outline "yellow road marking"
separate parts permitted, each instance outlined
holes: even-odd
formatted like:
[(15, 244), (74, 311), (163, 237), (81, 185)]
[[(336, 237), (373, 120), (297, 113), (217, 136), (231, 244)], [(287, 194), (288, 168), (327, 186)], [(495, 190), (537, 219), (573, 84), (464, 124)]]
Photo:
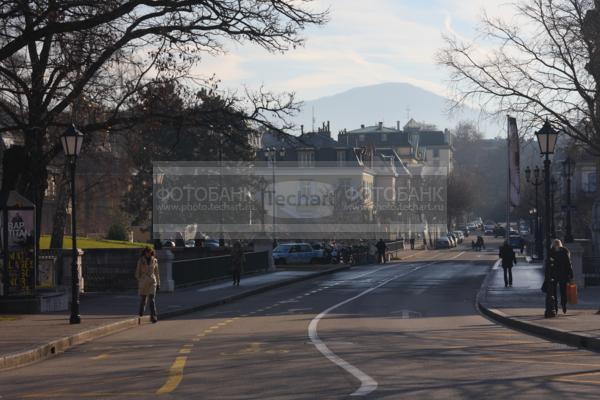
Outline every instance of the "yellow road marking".
[(189, 354), (191, 351), (191, 349), (187, 348), (183, 348), (179, 350), (179, 354)]
[(134, 397), (141, 398), (148, 396), (148, 392), (78, 392), (80, 391), (71, 393), (65, 390), (62, 390), (57, 392), (45, 392), (26, 394), (20, 397), (23, 398), (40, 398), (44, 399), (51, 398), (63, 398), (67, 397), (80, 398), (88, 398), (86, 397), (95, 398), (118, 397), (127, 397), (129, 398)]
[(500, 360), (504, 362), (524, 363), (529, 364), (547, 364), (569, 366), (576, 366), (591, 367), (600, 368), (600, 364), (576, 363), (567, 362), (561, 361), (547, 361), (536, 359), (519, 359), (503, 357), (490, 357), (480, 356), (475, 358), (480, 360), (491, 361)]
[(14, 321), (18, 319), (16, 317), (6, 316), (0, 316), (0, 321)]
[(104, 353), (94, 357), (91, 357), (92, 360), (103, 360), (109, 358), (109, 354)]
[(163, 386), (156, 391), (157, 395), (165, 394), (173, 392), (178, 386), (181, 382), (183, 378), (183, 373), (187, 358), (183, 356), (178, 356), (175, 360), (170, 368), (169, 373), (167, 380)]
[(600, 375), (600, 372), (596, 371), (597, 372), (593, 372), (574, 374), (569, 374), (564, 377), (560, 378), (554, 378), (555, 381), (558, 381), (572, 383), (584, 383), (589, 384), (600, 385), (600, 380), (593, 380), (577, 379), (577, 377), (590, 376), (595, 376)]

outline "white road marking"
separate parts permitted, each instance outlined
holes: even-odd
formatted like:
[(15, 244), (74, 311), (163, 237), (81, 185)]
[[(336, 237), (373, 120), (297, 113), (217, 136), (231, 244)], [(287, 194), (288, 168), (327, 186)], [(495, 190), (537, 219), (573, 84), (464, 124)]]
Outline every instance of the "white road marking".
[[(319, 352), (333, 363), (346, 371), (360, 381), (361, 386), (349, 396), (364, 396), (376, 390), (379, 384), (373, 378), (335, 354), (328, 347), (319, 337), (317, 332), (319, 321), (332, 311), (359, 298), (368, 294), (394, 280), (425, 267), (436, 263), (434, 262), (430, 263), (418, 266), (404, 273), (396, 275), (386, 280), (381, 283), (366, 290), (353, 297), (347, 299), (330, 307), (316, 316), (310, 323), (308, 329), (308, 336)], [(374, 271), (355, 277), (355, 279), (378, 271), (390, 267), (383, 267)]]
[(465, 254), (464, 250), (463, 252), (461, 252), (455, 256), (450, 258), (449, 259), (449, 260), (453, 260), (459, 257), (464, 254)]

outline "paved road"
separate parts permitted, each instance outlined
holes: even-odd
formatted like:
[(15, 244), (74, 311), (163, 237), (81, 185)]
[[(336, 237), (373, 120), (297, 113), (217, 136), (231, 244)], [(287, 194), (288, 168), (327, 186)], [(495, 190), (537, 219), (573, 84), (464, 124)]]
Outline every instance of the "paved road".
[(410, 398), (532, 399), (597, 398), (600, 381), (600, 363), (596, 354), (554, 344), (498, 326), (479, 315), (474, 307), (475, 295), (496, 254), (492, 251), (479, 253), (454, 249), (437, 252), (423, 252), (394, 264), (364, 267), (280, 289), (207, 311), (116, 334), (73, 349), (55, 358), (28, 367), (0, 373), (0, 395), (2, 399), (16, 398), (67, 399), (85, 398), (264, 399), (338, 399), (352, 396), (383, 399)]

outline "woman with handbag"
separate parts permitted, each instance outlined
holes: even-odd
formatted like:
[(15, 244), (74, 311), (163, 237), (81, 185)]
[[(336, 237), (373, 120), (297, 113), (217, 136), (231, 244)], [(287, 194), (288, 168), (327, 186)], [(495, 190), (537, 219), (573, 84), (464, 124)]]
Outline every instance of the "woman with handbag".
[(138, 282), (138, 294), (140, 295), (141, 299), (139, 310), (139, 317), (143, 316), (147, 302), (149, 302), (152, 323), (157, 323), (157, 314), (155, 300), (155, 296), (160, 287), (160, 279), (158, 266), (158, 262), (154, 255), (154, 251), (149, 247), (145, 247), (138, 261), (135, 276)]
[(552, 245), (550, 252), (550, 260), (553, 266), (552, 270), (554, 275), (554, 281), (555, 304), (554, 304), (556, 312), (558, 312), (558, 306), (557, 285), (560, 292), (560, 296), (563, 313), (566, 313), (567, 309), (566, 307), (567, 301), (567, 284), (574, 278), (570, 254), (569, 250), (563, 246), (562, 242), (558, 239), (554, 239)]

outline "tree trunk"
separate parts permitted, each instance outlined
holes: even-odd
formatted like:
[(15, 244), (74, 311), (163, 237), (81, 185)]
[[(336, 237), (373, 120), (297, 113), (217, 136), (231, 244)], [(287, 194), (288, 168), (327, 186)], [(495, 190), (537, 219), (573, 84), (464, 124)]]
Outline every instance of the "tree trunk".
[(60, 176), (57, 185), (56, 209), (53, 218), (53, 226), (50, 247), (52, 249), (61, 249), (63, 246), (64, 233), (67, 217), (66, 209), (70, 198), (70, 193), (68, 181), (66, 174), (66, 169), (63, 169), (63, 173)]

